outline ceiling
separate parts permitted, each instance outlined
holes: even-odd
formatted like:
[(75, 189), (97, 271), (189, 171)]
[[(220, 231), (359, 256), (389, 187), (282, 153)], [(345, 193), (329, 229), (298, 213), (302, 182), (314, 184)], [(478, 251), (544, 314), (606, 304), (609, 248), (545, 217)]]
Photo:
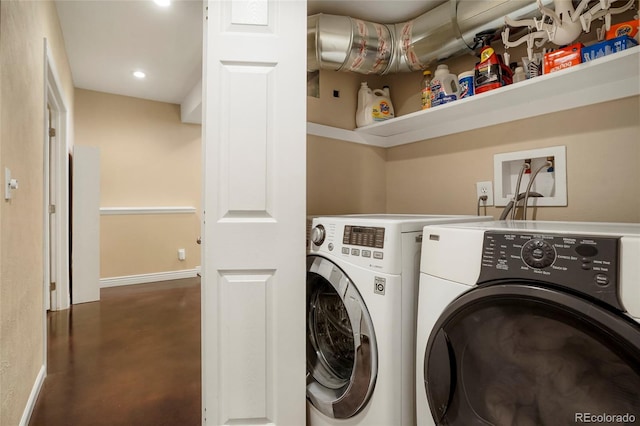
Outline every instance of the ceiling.
[(339, 15), (344, 15), (374, 22), (387, 24), (392, 23), (400, 23), (414, 18), (426, 12), (443, 3), (448, 0), (338, 0), (308, 0), (307, 5), (308, 15), (319, 13), (323, 13)]
[[(201, 90), (202, 52), (202, 0), (172, 0), (168, 7), (160, 7), (151, 0), (97, 0), (89, 1), (67, 0), (55, 0), (75, 87), (85, 89), (183, 105), (188, 104), (198, 118), (193, 121), (183, 118), (186, 122), (199, 122), (199, 108), (193, 108), (193, 94)], [(350, 16), (379, 23), (394, 23), (411, 19), (444, 2), (444, 0), (354, 0), (350, 1), (330, 0), (309, 0), (308, 5), (308, 14), (325, 13)], [(142, 70), (148, 75), (144, 80), (137, 79), (131, 74), (137, 70)]]

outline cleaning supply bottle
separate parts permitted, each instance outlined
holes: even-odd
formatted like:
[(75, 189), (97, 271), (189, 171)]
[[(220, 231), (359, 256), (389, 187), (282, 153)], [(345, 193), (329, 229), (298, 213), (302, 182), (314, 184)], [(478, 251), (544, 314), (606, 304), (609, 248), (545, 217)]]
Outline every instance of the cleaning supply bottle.
[(394, 118), (394, 111), (393, 106), (390, 99), (390, 95), (389, 86), (384, 86), (382, 90), (378, 89), (374, 90), (371, 105), (370, 104), (372, 118), (374, 122), (380, 121), (384, 121), (389, 119)]
[(518, 66), (515, 70), (513, 77), (513, 83), (515, 83), (526, 80), (526, 75), (523, 67)]
[(431, 107), (431, 84), (432, 74), (430, 70), (423, 71), (423, 76), (421, 82), (421, 110), (427, 109)]
[(373, 121), (371, 114), (367, 114), (367, 109), (368, 109), (372, 93), (366, 82), (362, 82), (360, 88), (358, 92), (358, 98), (356, 116), (356, 126), (359, 127), (365, 126), (372, 123)]
[(474, 79), (475, 71), (467, 71), (458, 75), (458, 80), (460, 88), (460, 99), (473, 96), (474, 94)]
[(512, 71), (503, 61), (502, 57), (494, 51), (490, 44), (495, 32), (491, 30), (476, 34), (475, 41), (483, 43), (480, 53), (480, 60), (475, 67), (475, 78), (474, 82), (475, 88), (475, 94), (479, 94), (491, 90), (507, 85), (512, 83)]
[(442, 64), (437, 67), (431, 82), (431, 107), (433, 107), (457, 100), (460, 94), (460, 89), (457, 76), (449, 72), (448, 66), (446, 64)]

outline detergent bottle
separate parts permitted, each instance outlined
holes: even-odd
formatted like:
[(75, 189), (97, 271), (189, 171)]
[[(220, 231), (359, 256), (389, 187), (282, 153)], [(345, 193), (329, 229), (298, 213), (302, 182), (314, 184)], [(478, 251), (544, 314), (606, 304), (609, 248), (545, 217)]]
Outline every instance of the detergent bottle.
[(371, 104), (371, 114), (374, 121), (384, 121), (389, 119), (394, 118), (394, 110), (390, 98), (389, 86), (384, 86), (382, 90), (378, 89), (373, 91), (373, 96)]
[(368, 108), (372, 94), (371, 90), (368, 86), (366, 82), (362, 82), (360, 88), (358, 92), (358, 98), (356, 114), (356, 126), (359, 127), (365, 126), (372, 123), (373, 119), (370, 113), (369, 114), (365, 113)]
[(390, 98), (389, 88), (387, 85), (382, 89), (371, 90), (368, 86), (366, 82), (362, 82), (358, 94), (358, 104), (356, 114), (356, 126), (359, 127), (365, 126), (379, 121), (383, 121), (394, 117), (394, 110)]
[(431, 107), (433, 107), (457, 100), (460, 95), (460, 88), (457, 76), (449, 72), (449, 67), (445, 64), (440, 64), (437, 68), (431, 81)]

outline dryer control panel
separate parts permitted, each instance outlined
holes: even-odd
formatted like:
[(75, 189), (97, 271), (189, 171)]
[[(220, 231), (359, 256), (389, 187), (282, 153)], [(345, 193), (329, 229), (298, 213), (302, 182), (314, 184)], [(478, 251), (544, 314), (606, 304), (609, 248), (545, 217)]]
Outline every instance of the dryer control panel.
[(619, 309), (623, 310), (618, 297), (618, 277), (619, 263), (618, 258), (619, 238), (581, 235), (573, 235), (526, 233), (495, 231), (487, 231), (484, 235), (481, 270), (478, 285), (492, 281), (510, 279), (514, 280), (521, 279), (534, 280), (566, 287), (591, 296)]

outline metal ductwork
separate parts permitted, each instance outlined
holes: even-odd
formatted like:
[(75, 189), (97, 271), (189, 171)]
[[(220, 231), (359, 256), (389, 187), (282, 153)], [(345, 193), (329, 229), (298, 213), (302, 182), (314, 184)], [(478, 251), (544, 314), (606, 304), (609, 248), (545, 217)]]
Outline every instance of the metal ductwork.
[[(410, 21), (394, 24), (380, 24), (344, 16), (321, 14), (308, 16), (307, 49), (307, 71), (314, 71), (321, 69), (356, 72), (362, 74), (382, 74), (418, 71), (426, 68), (435, 61), (441, 60), (460, 54), (473, 52), (475, 35), (486, 30), (503, 28), (506, 15), (516, 20), (535, 16), (538, 11), (536, 0), (448, 0), (442, 4)], [(553, 0), (543, 0), (542, 4), (549, 5)]]

